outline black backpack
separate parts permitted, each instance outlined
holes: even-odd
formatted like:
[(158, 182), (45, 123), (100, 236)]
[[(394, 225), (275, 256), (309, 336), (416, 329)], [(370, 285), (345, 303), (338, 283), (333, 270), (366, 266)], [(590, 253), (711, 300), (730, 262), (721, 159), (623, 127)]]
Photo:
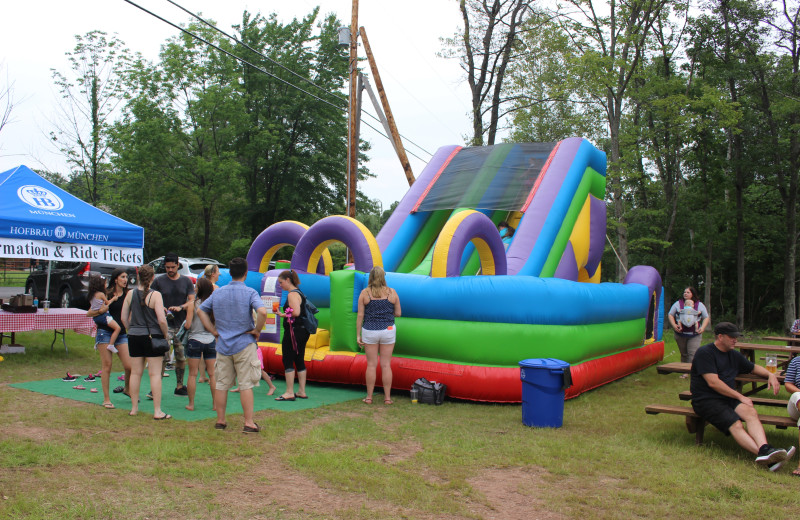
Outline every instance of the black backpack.
[(315, 314), (319, 312), (315, 305), (298, 289), (296, 289), (289, 292), (297, 292), (300, 294), (303, 301), (302, 305), (303, 307), (301, 314), (299, 318), (303, 327), (311, 334), (316, 334), (318, 327), (318, 321)]

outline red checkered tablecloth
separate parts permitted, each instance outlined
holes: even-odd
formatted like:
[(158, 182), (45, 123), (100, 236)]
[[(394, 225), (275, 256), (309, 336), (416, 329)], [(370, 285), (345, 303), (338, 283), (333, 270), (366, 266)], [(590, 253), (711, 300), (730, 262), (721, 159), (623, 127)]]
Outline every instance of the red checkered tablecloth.
[(3, 311), (0, 311), (0, 332), (20, 332), (35, 330), (35, 313), (15, 313)]
[(51, 308), (47, 313), (40, 309), (35, 313), (13, 313), (0, 311), (0, 332), (22, 332), (36, 330), (72, 329), (79, 334), (95, 336), (95, 324), (92, 318), (87, 316), (84, 310), (72, 308), (63, 309), (59, 308), (55, 309)]

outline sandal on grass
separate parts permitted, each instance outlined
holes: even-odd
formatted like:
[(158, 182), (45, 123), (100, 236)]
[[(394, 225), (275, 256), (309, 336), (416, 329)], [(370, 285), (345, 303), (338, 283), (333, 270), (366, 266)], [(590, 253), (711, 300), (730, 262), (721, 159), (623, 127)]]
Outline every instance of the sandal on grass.
[(800, 477), (800, 467), (796, 469), (792, 472), (792, 475), (796, 477)]
[(170, 419), (173, 417), (169, 414), (167, 414), (165, 413), (164, 415), (157, 417), (154, 416), (153, 419), (156, 420), (165, 420)]
[(372, 398), (368, 397), (366, 397), (362, 399), (363, 402), (367, 404), (372, 404)]
[(391, 399), (385, 399), (384, 402), (385, 405), (391, 405), (393, 404), (393, 400)]
[(114, 409), (115, 407), (113, 403), (109, 402), (105, 403), (103, 403), (103, 407), (107, 409)]

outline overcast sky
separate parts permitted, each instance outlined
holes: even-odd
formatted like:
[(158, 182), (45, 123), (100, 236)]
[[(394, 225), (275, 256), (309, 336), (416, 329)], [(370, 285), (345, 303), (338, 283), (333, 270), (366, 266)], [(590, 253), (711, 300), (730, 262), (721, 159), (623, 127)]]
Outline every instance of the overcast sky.
[[(11, 123), (0, 132), (0, 172), (21, 165), (64, 172), (67, 167), (47, 138), (58, 103), (50, 68), (65, 72), (69, 70), (65, 53), (75, 47), (75, 35), (98, 29), (116, 35), (133, 51), (142, 53), (147, 59), (156, 60), (161, 43), (178, 31), (123, 0), (78, 0), (74, 2), (42, 0), (25, 2), (4, 2), (0, 24), (0, 69), (13, 85), (14, 108)], [(400, 133), (432, 154), (440, 146), (463, 143), (470, 130), (469, 116), (470, 94), (456, 61), (435, 56), (442, 48), (439, 38), (452, 36), (459, 27), (460, 17), (456, 0), (406, 0), (399, 2), (380, 0), (361, 0), (359, 8), (359, 26), (365, 27)], [(240, 23), (243, 10), (266, 15), (275, 11), (283, 23), (306, 14), (319, 4), (323, 14), (333, 12), (348, 26), (351, 18), (352, 0), (280, 0), (247, 1), (175, 0), (178, 4), (217, 22), (220, 28), (232, 34), (231, 25)], [(407, 181), (391, 144), (370, 128), (362, 125), (362, 137), (372, 144), (369, 167), (378, 176), (358, 187), (370, 197), (379, 199), (386, 207), (408, 191)], [(175, 23), (187, 24), (191, 17), (165, 0), (133, 0), (138, 4)], [(404, 147), (426, 161), (409, 156), (414, 173), (418, 176), (430, 156), (409, 143)], [(374, 113), (365, 94), (365, 108)], [(359, 46), (359, 57), (365, 57), (363, 46)], [(365, 61), (360, 67), (367, 73), (369, 66)], [(0, 89), (7, 83), (4, 76), (0, 81)], [(366, 119), (374, 126), (379, 127), (377, 121)]]

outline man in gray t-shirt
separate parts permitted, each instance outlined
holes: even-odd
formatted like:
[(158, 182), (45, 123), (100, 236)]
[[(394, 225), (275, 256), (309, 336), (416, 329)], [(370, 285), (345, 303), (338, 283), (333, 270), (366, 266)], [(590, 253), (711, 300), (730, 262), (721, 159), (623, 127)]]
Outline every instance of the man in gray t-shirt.
[[(174, 317), (170, 318), (168, 313), (167, 321), (169, 333), (168, 341), (173, 347), (175, 358), (175, 368), (176, 384), (175, 395), (188, 395), (187, 389), (183, 382), (184, 377), (186, 360), (183, 345), (178, 338), (177, 334), (186, 317), (186, 308), (188, 303), (193, 301), (195, 296), (193, 283), (188, 277), (178, 274), (179, 261), (176, 253), (168, 253), (164, 258), (164, 267), (166, 274), (155, 278), (151, 285), (152, 290), (159, 291), (162, 295), (164, 306)], [(165, 364), (169, 358), (169, 351), (165, 355)]]

